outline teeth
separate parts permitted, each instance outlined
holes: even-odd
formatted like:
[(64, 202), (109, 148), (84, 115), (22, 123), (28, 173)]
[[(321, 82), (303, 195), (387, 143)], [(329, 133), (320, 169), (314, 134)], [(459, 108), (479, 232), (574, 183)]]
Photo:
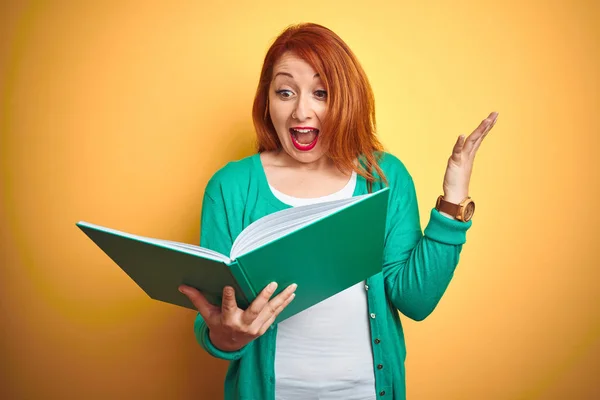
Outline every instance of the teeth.
[(297, 129), (291, 128), (295, 131), (301, 133), (306, 133), (316, 131), (316, 129)]

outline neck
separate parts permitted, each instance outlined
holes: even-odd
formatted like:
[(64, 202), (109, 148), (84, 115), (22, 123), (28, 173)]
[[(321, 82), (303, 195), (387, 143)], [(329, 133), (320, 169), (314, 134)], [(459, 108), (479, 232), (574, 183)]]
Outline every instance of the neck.
[(275, 158), (280, 167), (285, 167), (292, 168), (305, 171), (312, 171), (316, 172), (321, 171), (326, 171), (334, 169), (337, 169), (335, 165), (332, 160), (328, 157), (324, 156), (317, 160), (312, 162), (302, 162), (295, 159), (290, 156), (284, 151), (280, 150), (275, 154)]

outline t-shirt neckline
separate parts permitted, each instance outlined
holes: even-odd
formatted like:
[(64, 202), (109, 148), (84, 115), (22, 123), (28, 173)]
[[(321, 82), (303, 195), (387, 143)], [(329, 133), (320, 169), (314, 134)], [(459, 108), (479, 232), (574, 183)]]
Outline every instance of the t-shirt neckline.
[[(260, 155), (262, 153), (256, 153), (253, 157), (253, 162), (256, 173), (260, 182), (260, 187), (259, 191), (261, 196), (275, 207), (279, 209), (292, 208), (293, 206), (281, 201), (272, 191), (266, 176)], [(365, 183), (364, 177), (358, 174), (357, 173), (355, 187), (352, 195), (353, 197), (361, 194), (361, 188)]]

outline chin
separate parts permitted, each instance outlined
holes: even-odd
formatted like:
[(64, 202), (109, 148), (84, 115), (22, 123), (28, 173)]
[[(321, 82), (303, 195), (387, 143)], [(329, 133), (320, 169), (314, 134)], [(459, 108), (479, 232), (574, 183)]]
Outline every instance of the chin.
[(320, 160), (324, 157), (326, 152), (319, 146), (316, 147), (308, 151), (304, 151), (296, 149), (292, 144), (288, 144), (284, 149), (288, 156), (301, 163), (309, 164)]

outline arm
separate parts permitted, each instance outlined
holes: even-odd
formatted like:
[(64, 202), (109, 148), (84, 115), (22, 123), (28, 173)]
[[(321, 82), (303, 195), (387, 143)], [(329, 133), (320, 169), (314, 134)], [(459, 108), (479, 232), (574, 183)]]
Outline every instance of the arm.
[[(237, 306), (234, 288), (230, 286), (223, 287), (222, 301), (220, 305), (210, 304), (198, 289), (181, 284), (179, 290), (188, 297), (198, 310), (194, 325), (195, 336), (199, 345), (212, 356), (230, 361), (240, 359), (253, 344), (255, 339), (263, 335), (273, 323), (276, 318), (294, 298), (295, 285), (290, 285), (273, 298), (278, 284), (274, 283), (266, 286), (246, 309), (242, 310)], [(206, 187), (202, 209), (200, 246), (228, 255), (237, 234), (236, 220), (230, 219), (240, 210), (234, 205), (239, 203), (224, 201), (232, 195), (225, 192), (224, 177), (218, 175), (211, 179)]]
[[(229, 231), (225, 204), (221, 201), (219, 202), (213, 199), (207, 191), (204, 196), (201, 217), (200, 246), (217, 251), (223, 254), (229, 254), (233, 243), (233, 239)], [(247, 345), (239, 350), (230, 352), (221, 350), (214, 345), (210, 338), (210, 331), (206, 323), (199, 312), (196, 316), (194, 324), (194, 331), (196, 339), (200, 346), (214, 357), (232, 361), (240, 358), (251, 343)]]
[[(471, 221), (465, 223), (442, 215), (436, 210), (432, 209), (429, 223), (422, 236), (419, 220), (419, 215), (414, 184), (409, 174), (405, 171), (404, 178), (398, 180), (393, 190), (390, 203), (383, 271), (385, 282), (386, 292), (394, 306), (407, 316), (416, 320), (423, 320), (434, 310), (449, 284), (459, 260), (459, 256), (466, 239), (466, 232), (471, 226)], [(448, 161), (443, 184), (444, 198), (456, 203), (467, 197), (470, 179), (475, 156), (482, 142), (496, 122), (498, 113), (492, 111), (466, 139), (463, 134), (459, 136)]]
[(466, 233), (472, 222), (463, 223), (443, 216), (433, 208), (429, 223), (423, 235), (421, 231), (418, 207), (414, 184), (409, 175), (402, 184), (393, 190), (389, 206), (388, 227), (385, 246), (383, 270), (386, 292), (393, 305), (406, 316), (417, 321), (423, 320), (434, 310), (449, 284), (459, 260), (461, 249), (466, 240)]

